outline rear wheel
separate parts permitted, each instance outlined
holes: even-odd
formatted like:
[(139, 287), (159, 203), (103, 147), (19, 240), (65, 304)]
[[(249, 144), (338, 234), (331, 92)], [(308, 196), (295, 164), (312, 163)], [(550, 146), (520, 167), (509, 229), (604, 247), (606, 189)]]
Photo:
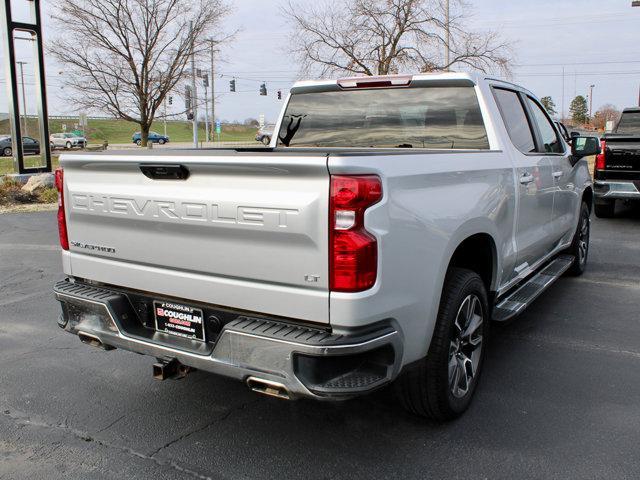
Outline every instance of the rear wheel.
[(271, 140), (272, 139), (268, 136), (264, 136), (262, 140), (262, 142), (263, 144), (268, 146), (270, 144)]
[(467, 269), (453, 268), (447, 274), (435, 328), (427, 356), (409, 367), (402, 374), (396, 383), (396, 390), (403, 406), (412, 413), (440, 422), (450, 420), (459, 416), (468, 408), (478, 383), (483, 363), (489, 325), (487, 292), (484, 284), (478, 274)]
[(590, 236), (590, 213), (589, 208), (586, 202), (582, 202), (579, 221), (571, 246), (566, 252), (575, 258), (574, 262), (567, 272), (569, 275), (578, 276), (583, 274), (586, 268), (588, 259)]
[(610, 218), (614, 217), (615, 213), (615, 200), (602, 200), (598, 202), (600, 203), (595, 203), (594, 208), (595, 213), (598, 218)]
[(3, 149), (3, 155), (9, 157), (7, 156), (12, 156), (12, 149), (11, 147), (7, 147)]
[(137, 142), (135, 142), (137, 146), (141, 146), (142, 145), (142, 141), (139, 139), (137, 140), (135, 141)]

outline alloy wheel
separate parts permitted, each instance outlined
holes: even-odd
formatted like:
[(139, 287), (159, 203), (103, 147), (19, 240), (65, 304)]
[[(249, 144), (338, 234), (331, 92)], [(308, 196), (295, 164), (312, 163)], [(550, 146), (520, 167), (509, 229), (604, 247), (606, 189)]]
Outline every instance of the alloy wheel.
[(477, 295), (471, 294), (466, 297), (461, 304), (455, 319), (452, 338), (449, 349), (448, 370), (449, 387), (452, 395), (457, 398), (462, 398), (469, 392), (471, 385), (477, 374), (482, 351), (483, 332), (483, 312), (481, 302)]
[(581, 222), (579, 234), (578, 245), (578, 260), (581, 266), (585, 263), (587, 258), (589, 246), (590, 226), (590, 220), (587, 215), (583, 215)]

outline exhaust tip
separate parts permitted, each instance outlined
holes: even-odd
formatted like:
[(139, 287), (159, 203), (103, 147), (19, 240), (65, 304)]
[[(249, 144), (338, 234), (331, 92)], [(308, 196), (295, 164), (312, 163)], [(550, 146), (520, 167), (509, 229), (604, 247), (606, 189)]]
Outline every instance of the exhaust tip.
[(116, 348), (109, 345), (104, 344), (97, 336), (84, 332), (78, 332), (78, 336), (81, 342), (88, 345), (105, 350), (106, 351), (113, 350)]
[(246, 381), (247, 386), (253, 391), (265, 395), (287, 400), (292, 400), (288, 390), (283, 384), (262, 379), (255, 377), (249, 377)]

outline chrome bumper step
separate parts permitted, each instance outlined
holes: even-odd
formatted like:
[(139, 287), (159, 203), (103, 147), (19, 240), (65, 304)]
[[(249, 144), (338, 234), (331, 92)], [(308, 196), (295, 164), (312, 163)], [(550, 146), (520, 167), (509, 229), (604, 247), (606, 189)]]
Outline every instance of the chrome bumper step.
[(548, 288), (570, 268), (576, 258), (569, 255), (560, 255), (541, 270), (530, 278), (522, 285), (496, 305), (493, 312), (493, 320), (501, 322), (508, 321), (522, 312), (541, 294)]

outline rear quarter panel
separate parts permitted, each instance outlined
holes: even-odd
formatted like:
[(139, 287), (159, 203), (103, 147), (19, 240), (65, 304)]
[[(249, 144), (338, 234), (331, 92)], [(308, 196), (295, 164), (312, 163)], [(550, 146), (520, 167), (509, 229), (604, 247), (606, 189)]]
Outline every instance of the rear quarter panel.
[(404, 364), (423, 357), (428, 349), (436, 318), (444, 279), (449, 262), (456, 248), (469, 236), (479, 233), (487, 233), (493, 238), (497, 252), (496, 267), (492, 289), (501, 282), (503, 276), (513, 270), (515, 259), (513, 236), (515, 212), (515, 195), (513, 171), (509, 157), (500, 151), (472, 152), (451, 151), (369, 156), (329, 156), (330, 174), (378, 174), (383, 180), (384, 201), (367, 210), (365, 218), (366, 228), (375, 235), (379, 243), (378, 275), (376, 284), (371, 290), (358, 294), (330, 293), (330, 316), (333, 329), (364, 325), (391, 317), (397, 321), (405, 338)]

